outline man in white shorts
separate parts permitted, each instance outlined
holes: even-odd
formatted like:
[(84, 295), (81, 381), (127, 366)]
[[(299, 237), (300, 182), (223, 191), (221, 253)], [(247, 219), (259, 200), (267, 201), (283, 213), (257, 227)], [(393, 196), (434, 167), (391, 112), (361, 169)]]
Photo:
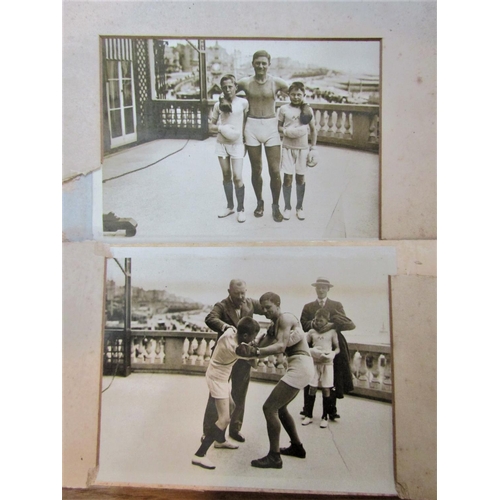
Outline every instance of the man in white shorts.
[(243, 161), (245, 154), (245, 146), (243, 142), (243, 135), (248, 109), (248, 100), (236, 96), (236, 81), (233, 75), (227, 74), (222, 77), (220, 82), (223, 93), (223, 100), (215, 103), (209, 129), (213, 133), (217, 132), (216, 152), (223, 173), (223, 186), (227, 202), (227, 206), (218, 217), (223, 218), (234, 213), (233, 185), (236, 196), (237, 204), (237, 222), (245, 222), (244, 204), (245, 188), (242, 177)]
[[(305, 95), (305, 86), (300, 82), (295, 82), (290, 85), (288, 92), (291, 103), (279, 107), (278, 118), (278, 129), (283, 135), (281, 166), (284, 175), (283, 182), (283, 191), (285, 206), (283, 217), (286, 220), (290, 219), (291, 209), (291, 193), (294, 174), (296, 181), (296, 215), (299, 220), (304, 220), (305, 216), (303, 208), (303, 202), (305, 191), (305, 176), (307, 169), (307, 162), (309, 153), (316, 148), (317, 132), (312, 110), (303, 100)], [(311, 134), (311, 147), (308, 142), (309, 130)]]
[(286, 93), (287, 83), (282, 79), (268, 74), (268, 69), (271, 63), (271, 57), (268, 52), (261, 50), (253, 53), (252, 64), (255, 76), (245, 77), (238, 81), (238, 90), (244, 91), (249, 104), (248, 119), (245, 128), (245, 140), (252, 170), (252, 183), (257, 200), (257, 206), (254, 212), (254, 217), (262, 217), (264, 213), (264, 201), (262, 197), (262, 145), (264, 145), (268, 166), (272, 199), (272, 215), (274, 221), (280, 222), (284, 219), (279, 208), (279, 200), (281, 192), (280, 159), (281, 143), (278, 131), (275, 106), (278, 93)]
[[(236, 348), (236, 353), (244, 357), (253, 358), (262, 358), (283, 353), (287, 356), (287, 368), (284, 375), (274, 388), (264, 404), (263, 411), (266, 419), (269, 442), (269, 451), (267, 455), (261, 458), (251, 461), (251, 466), (259, 468), (272, 468), (281, 469), (283, 465), (281, 455), (305, 458), (306, 454), (297, 432), (294, 420), (288, 410), (288, 405), (313, 378), (314, 374), (314, 366), (306, 339), (299, 320), (291, 313), (281, 312), (281, 298), (273, 292), (268, 292), (261, 296), (260, 301), (266, 317), (272, 321), (272, 325), (268, 330), (266, 335), (262, 337), (252, 346), (242, 343)], [(280, 436), (281, 424), (290, 438), (291, 446), (284, 448), (280, 448)]]
[(201, 445), (191, 460), (193, 464), (208, 469), (214, 469), (215, 465), (205, 456), (212, 443), (216, 442), (215, 448), (235, 449), (239, 447), (226, 441), (225, 432), (230, 422), (231, 388), (230, 377), (233, 366), (239, 358), (236, 352), (237, 346), (243, 342), (251, 345), (261, 328), (257, 321), (249, 317), (244, 317), (238, 322), (237, 329), (231, 328), (227, 329), (218, 340), (206, 371), (206, 379), (210, 394), (215, 401), (218, 417), (217, 421), (213, 424), (203, 438)]

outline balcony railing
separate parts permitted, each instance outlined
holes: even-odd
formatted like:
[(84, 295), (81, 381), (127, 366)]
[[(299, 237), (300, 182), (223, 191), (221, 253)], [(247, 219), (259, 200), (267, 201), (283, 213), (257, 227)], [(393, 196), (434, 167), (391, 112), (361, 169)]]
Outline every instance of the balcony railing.
[[(125, 376), (132, 372), (161, 372), (203, 375), (205, 373), (217, 334), (191, 331), (163, 331), (131, 330), (127, 336), (124, 331), (105, 329), (103, 368), (103, 374)], [(386, 345), (375, 345), (351, 343), (349, 345), (355, 395), (386, 401), (392, 401), (392, 380), (390, 347)], [(257, 369), (252, 369), (251, 377), (258, 380), (274, 382), (278, 381), (286, 370), (286, 358), (283, 354), (260, 359)]]
[[(338, 104), (318, 103), (309, 103), (314, 111), (318, 134), (318, 143), (351, 148), (378, 153), (380, 136), (379, 129), (379, 105)], [(208, 119), (211, 115), (215, 101), (208, 101), (204, 103), (197, 101), (175, 100), (156, 100), (148, 102), (146, 112), (148, 116), (149, 131), (146, 135), (149, 140), (164, 138), (182, 138), (205, 139), (209, 136), (208, 125)], [(285, 103), (279, 102), (277, 108)]]

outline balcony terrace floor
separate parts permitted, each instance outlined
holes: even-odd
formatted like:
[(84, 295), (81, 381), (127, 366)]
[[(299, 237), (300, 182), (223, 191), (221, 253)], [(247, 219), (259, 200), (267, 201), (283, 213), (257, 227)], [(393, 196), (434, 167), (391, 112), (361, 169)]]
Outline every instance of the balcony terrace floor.
[[(216, 465), (216, 470), (206, 470), (191, 464), (191, 459), (200, 444), (203, 415), (208, 394), (204, 377), (198, 376), (150, 373), (134, 373), (126, 378), (103, 377), (103, 388), (109, 387), (102, 395), (100, 453), (97, 485), (125, 484), (182, 488), (259, 490), (274, 491), (395, 495), (393, 458), (392, 405), (350, 396), (338, 401), (338, 408), (341, 418), (328, 424), (328, 428), (320, 428), (321, 396), (317, 397), (313, 423), (307, 426), (300, 425), (299, 413), (302, 405), (302, 393), (288, 406), (296, 421), (298, 431), (307, 452), (306, 460), (283, 456), (283, 469), (258, 469), (250, 466), (250, 461), (265, 455), (269, 448), (262, 405), (274, 386), (270, 383), (251, 381), (249, 389), (244, 423), (242, 431), (247, 440), (237, 450), (215, 449), (211, 447), (207, 455)], [(288, 446), (288, 437), (282, 429), (281, 446)]]
[[(253, 214), (256, 204), (251, 181), (251, 170), (248, 155), (244, 158), (243, 177), (246, 189), (245, 198), (246, 222), (238, 225), (235, 215), (222, 219), (216, 217), (226, 205), (222, 184), (222, 175), (215, 151), (215, 138), (211, 137), (205, 141), (169, 139), (153, 141), (112, 154), (104, 159), (102, 173), (103, 184), (102, 213), (114, 212), (118, 217), (131, 217), (138, 223), (137, 234), (133, 237), (125, 238), (123, 233), (106, 233), (105, 238), (115, 243), (172, 242), (305, 241), (373, 239), (379, 237), (379, 155), (372, 153), (325, 145), (318, 145), (319, 164), (314, 168), (309, 168), (306, 177), (306, 190), (304, 204), (306, 220), (297, 220), (294, 209), (290, 220), (277, 223), (271, 217), (271, 197), (267, 164), (263, 153), (263, 196), (266, 211), (262, 218), (255, 218)], [(173, 155), (147, 168), (143, 168), (170, 154)], [(295, 207), (295, 184), (292, 190), (292, 207)], [(284, 203), (282, 193), (279, 205), (283, 211)]]

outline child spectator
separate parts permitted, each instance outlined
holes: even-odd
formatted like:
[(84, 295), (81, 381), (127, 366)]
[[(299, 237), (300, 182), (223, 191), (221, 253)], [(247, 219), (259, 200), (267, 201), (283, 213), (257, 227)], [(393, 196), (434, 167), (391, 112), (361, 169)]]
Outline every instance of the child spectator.
[(313, 358), (315, 371), (314, 378), (310, 384), (309, 391), (309, 396), (304, 413), (302, 425), (307, 425), (312, 423), (313, 410), (316, 396), (316, 392), (319, 387), (322, 391), (323, 399), (323, 412), (320, 427), (325, 429), (328, 425), (328, 415), (331, 414), (331, 390), (334, 386), (334, 358), (340, 351), (337, 333), (333, 328), (320, 334), (329, 321), (329, 312), (324, 309), (319, 309), (315, 314), (313, 323), (313, 327), (307, 334), (307, 340), (310, 346), (310, 351)]

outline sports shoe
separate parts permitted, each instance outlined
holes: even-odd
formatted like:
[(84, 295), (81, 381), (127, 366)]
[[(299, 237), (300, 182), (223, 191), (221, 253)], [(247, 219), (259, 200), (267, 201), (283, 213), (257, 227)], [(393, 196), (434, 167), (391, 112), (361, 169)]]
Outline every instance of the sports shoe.
[(199, 457), (195, 455), (192, 459), (192, 464), (197, 465), (203, 468), (210, 469), (215, 469), (215, 465), (205, 456), (203, 457)]
[(262, 217), (264, 213), (264, 202), (263, 200), (259, 200), (257, 204), (257, 206), (254, 212), (254, 216), (257, 217)]
[(280, 448), (280, 453), (283, 455), (287, 456), (291, 456), (299, 458), (306, 458), (306, 452), (304, 449), (302, 444), (297, 444), (291, 443), (290, 447), (284, 448)]
[(221, 443), (215, 442), (214, 447), (214, 448), (221, 449), (238, 449), (239, 447), (239, 446), (230, 442), (226, 440), (225, 442)]
[(306, 417), (302, 420), (302, 424), (303, 426), (311, 424), (313, 420), (310, 417)]
[(230, 432), (229, 435), (233, 440), (240, 442), (245, 442), (245, 440), (244, 436), (237, 432)]
[(321, 428), (325, 428), (328, 427), (328, 419), (327, 417), (323, 417), (321, 421), (320, 426)]
[(246, 221), (246, 218), (244, 210), (237, 212), (237, 221), (240, 223), (242, 223)]
[(283, 216), (280, 211), (279, 206), (280, 205), (274, 204), (272, 206), (272, 215), (275, 222), (280, 222), (283, 220)]
[(234, 208), (232, 209), (226, 207), (222, 213), (218, 215), (218, 218), (224, 218), (234, 213)]
[(283, 213), (283, 219), (285, 220), (289, 220), (291, 216), (291, 210), (289, 209), (285, 209)]
[(278, 458), (274, 458), (268, 454), (268, 455), (259, 459), (253, 460), (251, 462), (251, 466), (261, 468), (270, 468), (281, 469), (283, 464), (281, 459), (278, 455)]
[(299, 209), (297, 209), (296, 214), (298, 219), (300, 220), (304, 220), (305, 218), (305, 214), (303, 209), (301, 208)]

